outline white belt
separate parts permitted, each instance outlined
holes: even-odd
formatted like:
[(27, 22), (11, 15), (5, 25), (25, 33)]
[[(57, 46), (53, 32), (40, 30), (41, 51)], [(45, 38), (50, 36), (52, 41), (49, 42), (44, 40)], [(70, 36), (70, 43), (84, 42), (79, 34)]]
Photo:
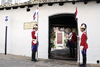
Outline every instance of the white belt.
[(31, 40), (35, 40), (37, 39), (33, 39)]

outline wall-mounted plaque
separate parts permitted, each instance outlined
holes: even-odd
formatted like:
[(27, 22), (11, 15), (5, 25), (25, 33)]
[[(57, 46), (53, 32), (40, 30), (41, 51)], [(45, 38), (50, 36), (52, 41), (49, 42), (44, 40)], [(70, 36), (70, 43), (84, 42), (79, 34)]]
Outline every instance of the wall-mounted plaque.
[(57, 44), (62, 44), (62, 33), (57, 33)]
[(33, 26), (37, 23), (35, 22), (27, 22), (25, 23), (24, 24), (24, 29), (33, 29)]

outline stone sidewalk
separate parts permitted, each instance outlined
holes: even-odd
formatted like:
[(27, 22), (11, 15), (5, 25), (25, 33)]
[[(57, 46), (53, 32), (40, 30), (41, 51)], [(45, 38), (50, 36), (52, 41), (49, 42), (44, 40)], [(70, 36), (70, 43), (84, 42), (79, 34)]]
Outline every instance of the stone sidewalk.
[[(79, 67), (78, 63), (74, 61), (60, 60), (49, 59), (47, 60), (43, 59), (39, 59), (39, 61), (37, 62), (29, 61), (32, 59), (30, 57), (20, 56), (12, 55), (8, 55), (0, 54), (0, 67)], [(100, 67), (99, 63), (98, 65), (96, 64), (97, 65), (89, 64), (88, 63), (87, 67)]]

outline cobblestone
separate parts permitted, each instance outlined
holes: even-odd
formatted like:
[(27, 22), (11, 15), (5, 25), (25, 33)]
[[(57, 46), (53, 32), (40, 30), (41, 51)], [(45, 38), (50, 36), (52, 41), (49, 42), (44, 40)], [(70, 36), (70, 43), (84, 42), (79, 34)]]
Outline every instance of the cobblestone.
[[(38, 60), (40, 61), (36, 62), (31, 61), (31, 58), (30, 57), (20, 56), (12, 55), (8, 55), (0, 54), (0, 67), (79, 67), (78, 63), (75, 61), (59, 60), (49, 59), (45, 60), (47, 59), (40, 59)], [(98, 65), (96, 64), (95, 64), (88, 64), (87, 67), (100, 67), (99, 63)]]

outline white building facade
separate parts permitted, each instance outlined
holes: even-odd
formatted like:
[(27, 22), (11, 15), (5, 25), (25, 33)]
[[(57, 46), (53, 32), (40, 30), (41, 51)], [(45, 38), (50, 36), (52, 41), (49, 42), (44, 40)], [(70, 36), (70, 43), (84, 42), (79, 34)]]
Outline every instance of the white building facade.
[[(31, 57), (31, 42), (32, 38), (31, 37), (31, 33), (32, 29), (24, 29), (24, 23), (27, 22), (32, 22), (33, 20), (33, 15), (37, 7), (37, 5), (30, 7), (31, 11), (29, 12), (26, 11), (27, 7), (23, 8), (14, 9), (8, 10), (1, 10), (0, 13), (0, 45), (0, 53), (5, 53), (5, 16), (9, 16), (8, 28), (7, 47), (7, 53), (10, 54), (18, 55), (27, 56)], [(86, 23), (88, 27), (87, 26), (88, 43), (89, 49), (88, 47), (87, 54), (87, 63), (92, 63), (96, 64), (97, 62), (95, 61), (100, 60), (100, 52), (99, 54), (100, 48), (99, 41), (100, 35), (99, 37), (100, 31), (99, 32), (100, 24), (100, 5), (93, 1), (94, 2), (89, 2), (89, 3), (85, 5), (83, 2), (80, 2), (76, 3), (76, 4), (78, 11), (78, 27), (79, 35), (81, 38), (80, 26), (82, 22), (84, 22)], [(76, 6), (71, 3), (64, 3), (64, 5), (63, 6), (59, 6), (59, 4), (54, 4), (51, 6), (47, 6), (49, 5), (45, 4), (41, 7), (39, 7), (39, 39), (39, 47), (38, 56), (39, 58), (48, 59), (48, 55), (49, 39), (49, 20), (49, 16), (60, 14), (66, 13), (70, 13), (74, 14), (76, 9), (75, 7)], [(81, 50), (80, 53), (81, 63), (82, 61)], [(78, 55), (77, 62), (79, 62), (79, 52)]]

